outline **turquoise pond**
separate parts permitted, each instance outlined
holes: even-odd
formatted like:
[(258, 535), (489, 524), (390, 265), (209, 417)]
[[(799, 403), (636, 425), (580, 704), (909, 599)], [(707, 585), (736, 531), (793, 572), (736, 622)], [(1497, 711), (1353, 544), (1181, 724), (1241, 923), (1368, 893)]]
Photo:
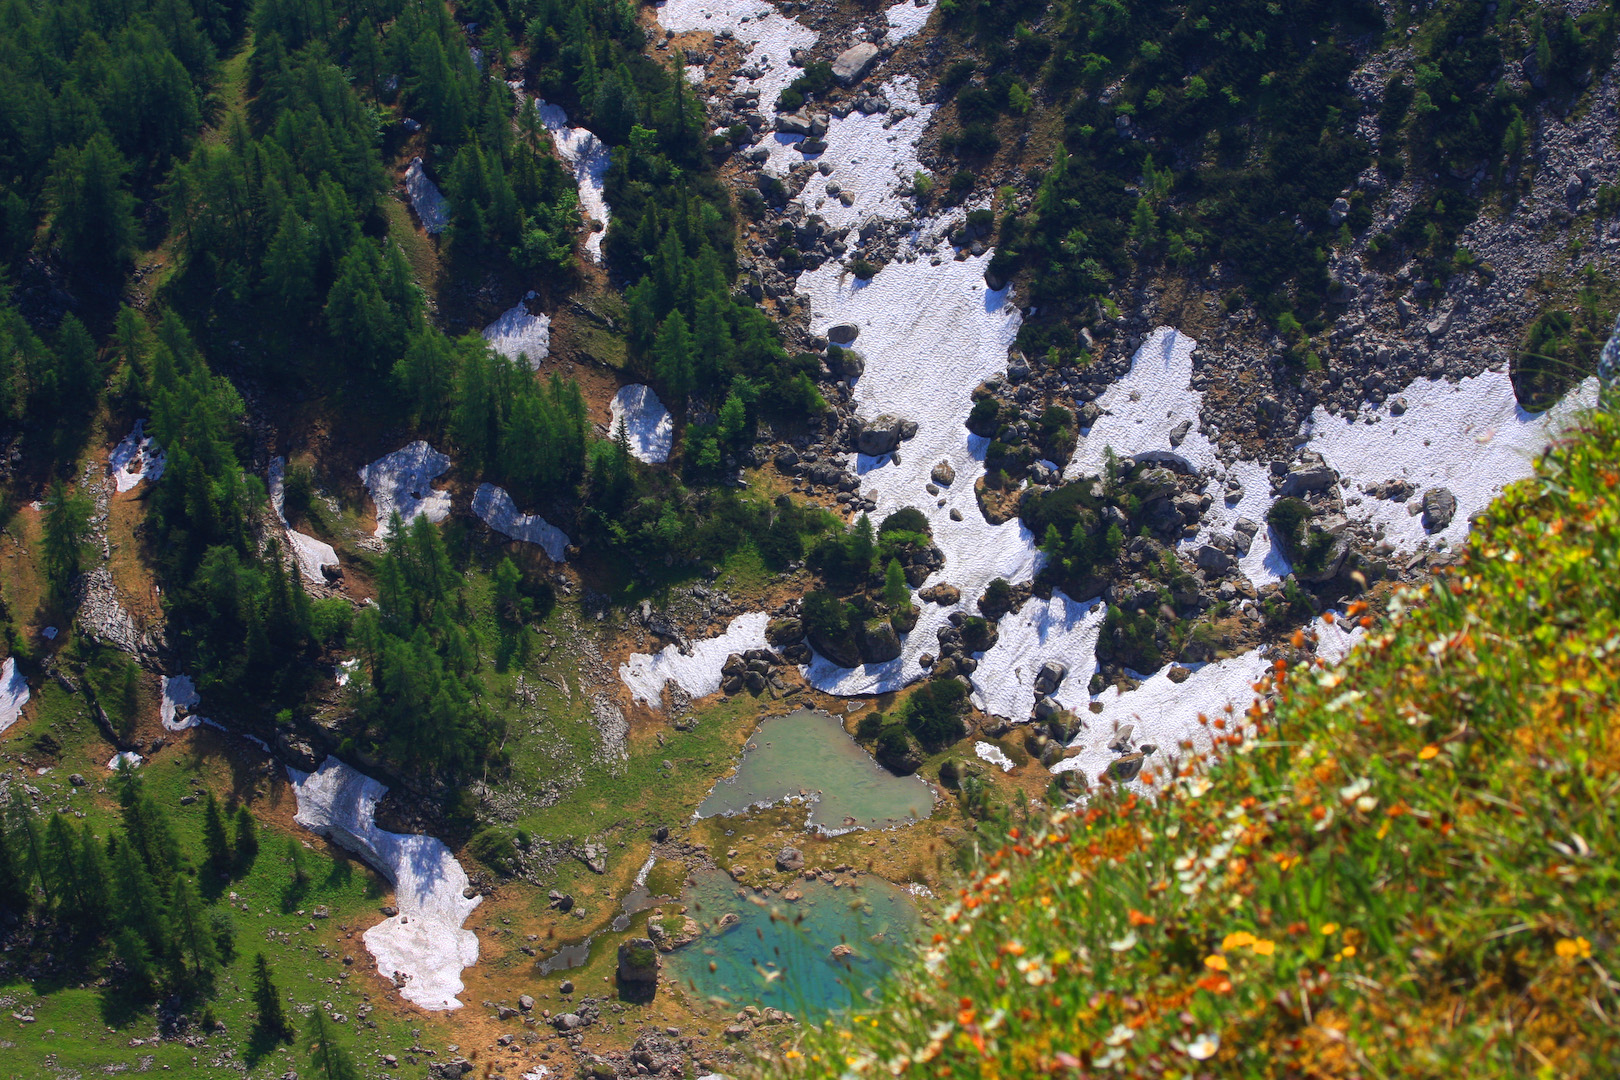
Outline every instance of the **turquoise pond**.
[(840, 722), (823, 713), (805, 710), (765, 719), (748, 742), (735, 777), (720, 781), (698, 809), (698, 817), (735, 814), (756, 806), (776, 804), (793, 797), (814, 801), (807, 823), (828, 831), (842, 831), (853, 828), (882, 828), (927, 818), (933, 810), (933, 792), (919, 776), (898, 777), (885, 770), (845, 732)]
[[(859, 995), (885, 975), (894, 960), (911, 949), (918, 921), (908, 893), (871, 875), (859, 877), (860, 885), (837, 888), (820, 881), (795, 882), (792, 888), (804, 894), (797, 902), (737, 886), (724, 872), (713, 870), (697, 875), (682, 897), (690, 917), (704, 926), (702, 937), (668, 955), (666, 962), (683, 987), (696, 996), (734, 1009), (749, 1004), (779, 1008), (810, 1024), (861, 999)], [(835, 961), (831, 951), (840, 944), (851, 946), (854, 955)], [(741, 920), (723, 931), (717, 926), (727, 914)]]

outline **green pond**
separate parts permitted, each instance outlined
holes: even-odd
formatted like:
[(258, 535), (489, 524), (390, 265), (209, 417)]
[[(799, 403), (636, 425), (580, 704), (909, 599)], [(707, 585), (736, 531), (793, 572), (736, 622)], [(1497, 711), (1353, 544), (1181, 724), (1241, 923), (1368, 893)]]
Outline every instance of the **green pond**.
[(840, 722), (823, 713), (803, 710), (765, 719), (748, 742), (736, 776), (720, 782), (698, 808), (698, 817), (734, 814), (759, 806), (776, 804), (791, 798), (804, 798), (813, 804), (807, 823), (831, 833), (858, 828), (881, 828), (927, 818), (933, 809), (933, 792), (919, 776), (897, 777), (883, 768), (845, 732)]
[[(859, 885), (836, 888), (820, 881), (795, 882), (792, 888), (803, 894), (797, 901), (740, 887), (720, 870), (700, 872), (682, 896), (689, 916), (702, 924), (703, 936), (670, 954), (667, 960), (679, 982), (698, 998), (722, 1001), (728, 1009), (753, 1004), (781, 1009), (808, 1023), (816, 1023), (829, 1013), (860, 1002), (862, 992), (882, 979), (894, 961), (911, 948), (918, 923), (910, 897), (901, 889), (877, 877), (861, 876)], [(835, 960), (831, 951), (840, 944), (850, 946), (853, 955)], [(721, 931), (718, 924), (730, 914), (741, 920)]]

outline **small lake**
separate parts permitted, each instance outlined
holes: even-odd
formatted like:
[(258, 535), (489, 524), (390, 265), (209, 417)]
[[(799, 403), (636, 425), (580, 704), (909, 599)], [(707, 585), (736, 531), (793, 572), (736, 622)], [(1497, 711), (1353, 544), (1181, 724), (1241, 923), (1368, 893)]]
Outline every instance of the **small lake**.
[(832, 833), (859, 828), (883, 828), (929, 817), (933, 808), (933, 792), (919, 776), (898, 777), (885, 770), (845, 732), (840, 722), (823, 713), (803, 710), (766, 719), (749, 739), (736, 776), (720, 781), (696, 811), (699, 817), (734, 814), (756, 807), (801, 797), (813, 803), (807, 823)]
[[(879, 982), (897, 959), (909, 952), (918, 922), (909, 894), (876, 876), (860, 876), (860, 885), (837, 888), (820, 881), (796, 881), (790, 889), (803, 895), (796, 901), (739, 887), (724, 872), (714, 870), (701, 873), (681, 897), (690, 917), (704, 926), (703, 936), (665, 958), (678, 981), (699, 999), (719, 998), (734, 1008), (749, 1004), (779, 1008), (810, 1024), (832, 1012), (859, 1002), (863, 991)], [(834, 959), (831, 951), (839, 945), (848, 945), (854, 952), (846, 958)], [(717, 924), (729, 914), (741, 920), (721, 931)]]

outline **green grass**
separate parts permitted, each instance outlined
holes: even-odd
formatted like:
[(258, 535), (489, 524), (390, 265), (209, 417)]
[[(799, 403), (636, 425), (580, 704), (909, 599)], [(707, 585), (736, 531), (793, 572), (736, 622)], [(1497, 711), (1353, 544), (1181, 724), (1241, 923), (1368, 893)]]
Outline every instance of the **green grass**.
[(1578, 1077), (1611, 1075), (1620, 1054), (1620, 983), (1613, 977), (1620, 890), (1614, 853), (1620, 840), (1620, 682), (1613, 673), (1620, 632), (1620, 418), (1605, 412), (1496, 503), (1457, 566), (1426, 588), (1397, 590), (1377, 614), (1353, 604), (1369, 635), (1341, 668), (1322, 668), (1299, 646), (1278, 660), (1241, 733), (1222, 719), (1214, 759), (1151, 777), (1156, 800), (1099, 790), (1085, 808), (1011, 826), (944, 907), (940, 934), (868, 1012), (813, 1030), (759, 1072), (770, 1075), (1276, 1077)]
[[(182, 804), (181, 799), (211, 789), (225, 806), (244, 799), (260, 820), (260, 852), (249, 870), (226, 883), (205, 870), (194, 871), (209, 914), (227, 911), (234, 925), (233, 958), (218, 969), (211, 998), (185, 1002), (188, 1035), (200, 1034), (205, 1009), (226, 1026), (193, 1048), (178, 1037), (155, 1041), (159, 1021), (153, 1002), (130, 999), (101, 978), (85, 978), (86, 958), (58, 951), (68, 947), (53, 938), (37, 937), (34, 949), (18, 946), (15, 931), (0, 974), (0, 1077), (29, 1078), (151, 1063), (149, 1068), (212, 1072), (243, 1061), (248, 1076), (280, 1077), (290, 1067), (305, 1068), (302, 1037), (310, 1007), (324, 1001), (347, 1019), (338, 1028), (367, 1075), (384, 1075), (380, 1055), (414, 1044), (411, 1028), (426, 1026), (422, 1017), (390, 1003), (359, 934), (377, 921), (388, 884), (369, 869), (311, 836), (265, 822), (290, 816), (291, 789), (258, 770), (263, 757), (237, 740), (204, 729), (186, 746), (161, 751), (141, 769), (147, 789), (169, 816), (190, 863), (202, 863), (203, 800)], [(83, 699), (47, 679), (39, 692), (38, 713), (3, 745), (49, 772), (27, 778), (41, 793), (39, 808), (83, 815), (102, 839), (117, 824), (117, 807), (106, 762), (111, 753), (84, 714)], [(259, 951), (266, 953), (301, 1039), (279, 1049), (252, 1043), (251, 965)], [(289, 838), (307, 846), (303, 853), (310, 880), (306, 890), (294, 890), (285, 851)], [(67, 780), (76, 771), (90, 782), (77, 790)], [(318, 904), (330, 910), (326, 920), (310, 917)], [(34, 1015), (34, 1023), (16, 1022), (13, 1013)], [(50, 757), (41, 756), (41, 745), (55, 747)]]

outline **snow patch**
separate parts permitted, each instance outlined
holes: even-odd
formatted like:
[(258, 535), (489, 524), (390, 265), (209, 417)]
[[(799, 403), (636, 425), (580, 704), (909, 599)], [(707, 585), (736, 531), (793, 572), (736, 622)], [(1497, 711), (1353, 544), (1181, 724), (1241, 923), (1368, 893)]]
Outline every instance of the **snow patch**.
[(336, 551), (330, 544), (291, 528), (284, 515), (284, 489), (285, 457), (278, 456), (271, 459), (268, 470), (268, 486), (274, 512), (286, 532), (288, 542), (303, 578), (315, 584), (328, 584), (320, 568), (324, 565), (338, 565), (339, 561)]
[(537, 293), (530, 291), (518, 304), (505, 312), (482, 331), (482, 335), (495, 351), (513, 360), (526, 363), (530, 370), (538, 370), (541, 362), (549, 355), (550, 318), (546, 314), (534, 315), (528, 310), (527, 301), (536, 297)]
[[(1213, 444), (1197, 430), (1203, 393), (1189, 389), (1197, 340), (1168, 327), (1160, 327), (1136, 350), (1129, 374), (1111, 385), (1095, 402), (1104, 412), (1081, 441), (1064, 473), (1067, 479), (1102, 473), (1105, 448), (1110, 447), (1121, 458), (1132, 456), (1142, 459), (1179, 459), (1194, 470), (1218, 465)], [(1180, 446), (1171, 447), (1169, 433), (1185, 420), (1192, 425)]]
[(534, 105), (543, 124), (551, 134), (558, 153), (573, 169), (578, 189), (580, 204), (587, 218), (601, 222), (602, 230), (590, 229), (583, 245), (593, 261), (602, 262), (601, 248), (611, 211), (604, 197), (605, 177), (611, 165), (611, 150), (589, 129), (568, 126), (566, 110), (536, 98)]
[(134, 769), (146, 760), (138, 753), (131, 751), (125, 751), (113, 755), (109, 760), (106, 767), (111, 771), (117, 771), (122, 768)]
[[(842, 119), (832, 118), (825, 136), (826, 151), (809, 159), (833, 166), (828, 176), (814, 175), (795, 199), (809, 211), (821, 215), (831, 229), (857, 225), (873, 216), (898, 220), (912, 213), (905, 196), (922, 166), (916, 148), (938, 106), (922, 104), (916, 79), (905, 75), (886, 83), (881, 91), (892, 107), (906, 110), (909, 115), (895, 122), (886, 113), (864, 114), (856, 110)], [(775, 175), (784, 175), (792, 164), (807, 159), (796, 151), (797, 136), (778, 135), (762, 144), (772, 152), (763, 169)], [(849, 207), (825, 191), (830, 181), (855, 198)]]
[(998, 746), (982, 741), (976, 741), (974, 748), (976, 755), (981, 759), (990, 764), (1000, 768), (1004, 772), (1011, 772), (1015, 767), (1014, 763)]
[(522, 515), (505, 489), (483, 482), (476, 491), (472, 505), (475, 514), (491, 528), (513, 539), (538, 544), (554, 562), (565, 562), (565, 550), (570, 542), (567, 535), (538, 515)]
[(897, 45), (921, 31), (934, 11), (936, 0), (927, 0), (921, 4), (908, 0), (901, 1), (886, 10), (886, 18), (889, 27), (884, 38), (885, 43), (891, 46)]
[(656, 654), (632, 654), (619, 670), (620, 678), (631, 691), (633, 698), (656, 710), (662, 708), (662, 695), (666, 682), (673, 681), (694, 699), (718, 692), (722, 681), (721, 669), (728, 655), (766, 646), (765, 631), (770, 616), (764, 612), (754, 612), (735, 617), (723, 635), (690, 644), (684, 654), (678, 645), (671, 644)]
[(0, 732), (4, 732), (18, 720), (22, 709), (31, 696), (26, 679), (18, 670), (15, 657), (8, 657), (0, 667)]
[(661, 463), (667, 461), (673, 445), (673, 424), (671, 415), (651, 387), (641, 384), (622, 386), (610, 403), (610, 437), (616, 438), (620, 424), (624, 424), (632, 456), (646, 463)]
[(382, 975), (398, 983), (403, 977), (402, 996), (425, 1010), (450, 1010), (462, 1006), (456, 996), (464, 990), (460, 972), (478, 960), (478, 937), (462, 925), (483, 897), (463, 897), (470, 882), (463, 868), (440, 839), (425, 835), (392, 833), (376, 827), (374, 809), (388, 788), (329, 755), (314, 774), (287, 768), (297, 799), (296, 823), (358, 854), (394, 884), (398, 914), (368, 929), (363, 937)]
[[(892, 263), (868, 283), (857, 282), (831, 263), (800, 275), (797, 290), (811, 298), (811, 332), (824, 334), (829, 326), (850, 322), (861, 329), (854, 346), (865, 358), (865, 372), (856, 382), (853, 395), (857, 415), (869, 419), (888, 412), (919, 423), (917, 436), (901, 445), (901, 465), (892, 456), (849, 455), (863, 492), (877, 504), (874, 522), (903, 507), (914, 506), (928, 517), (935, 541), (945, 554), (945, 567), (924, 583), (950, 582), (960, 588), (968, 611), (991, 580), (1001, 576), (1015, 583), (1031, 579), (1040, 562), (1032, 534), (1016, 519), (994, 527), (987, 524), (978, 508), (972, 486), (984, 473), (983, 456), (989, 441), (970, 434), (964, 425), (978, 383), (1004, 369), (1021, 318), (1004, 291), (992, 292), (983, 283), (984, 260), (971, 258), (934, 267), (923, 261)], [(888, 663), (843, 670), (819, 655), (806, 669), (807, 680), (823, 691), (844, 696), (892, 691), (924, 675), (917, 657), (937, 647), (937, 633), (950, 610), (925, 603), (917, 626), (902, 640), (902, 656)], [(957, 476), (936, 498), (925, 491), (934, 465), (949, 460)], [(953, 508), (961, 513), (961, 522), (950, 519)]]
[(1352, 624), (1340, 614), (1330, 623), (1323, 617), (1318, 618), (1312, 628), (1316, 638), (1315, 653), (1318, 659), (1330, 665), (1341, 663), (1366, 635), (1366, 629), (1358, 624)]
[(797, 77), (798, 70), (789, 64), (793, 48), (814, 48), (818, 38), (815, 32), (785, 16), (764, 0), (667, 0), (656, 7), (659, 26), (677, 32), (702, 31), (716, 34), (729, 29), (739, 41), (751, 48), (740, 70), (758, 69), (759, 77), (752, 79), (739, 75), (732, 79), (733, 92), (757, 88), (761, 108), (768, 115), (782, 90)]
[[(1132, 724), (1134, 745), (1153, 744), (1158, 750), (1146, 760), (1147, 770), (1161, 769), (1171, 757), (1209, 751), (1213, 745), (1211, 728), (1197, 723), (1200, 713), (1212, 720), (1230, 713), (1240, 716), (1255, 697), (1253, 686), (1270, 666), (1265, 646), (1217, 663), (1183, 665), (1193, 672), (1179, 685), (1169, 678), (1169, 666), (1144, 679), (1136, 690), (1122, 692), (1112, 685), (1091, 701), (1101, 706), (1101, 712), (1080, 711), (1085, 726), (1069, 746), (1080, 754), (1053, 764), (1052, 773), (1079, 769), (1088, 781), (1094, 781), (1118, 755), (1107, 748), (1123, 724)], [(1131, 786), (1141, 785), (1140, 779), (1131, 781)]]
[(144, 433), (144, 420), (137, 420), (132, 430), (109, 454), (109, 467), (119, 493), (126, 492), (137, 486), (142, 480), (149, 479), (154, 482), (161, 478), (166, 464), (166, 458), (156, 442)]
[[(1340, 473), (1345, 495), (1354, 497), (1364, 485), (1404, 478), (1418, 488), (1409, 504), (1363, 496), (1360, 504), (1346, 506), (1345, 516), (1384, 526), (1384, 539), (1401, 551), (1412, 552), (1426, 539), (1457, 545), (1467, 537), (1471, 518), (1485, 508), (1507, 484), (1532, 475), (1534, 459), (1581, 411), (1596, 405), (1598, 380), (1589, 378), (1548, 411), (1534, 414), (1518, 406), (1508, 372), (1487, 371), (1454, 383), (1420, 378), (1400, 392), (1408, 405), (1403, 416), (1391, 415), (1386, 407), (1367, 407), (1350, 419), (1333, 417), (1319, 406), (1301, 431), (1329, 465)], [(1409, 506), (1420, 506), (1423, 490), (1444, 486), (1456, 496), (1457, 507), (1450, 525), (1434, 534), (1425, 534), (1420, 515), (1409, 513)]]
[(427, 233), (433, 236), (441, 233), (449, 223), (448, 205), (441, 191), (427, 175), (420, 157), (412, 159), (405, 174), (405, 186), (412, 205)]
[(998, 642), (983, 654), (973, 675), (974, 703), (981, 711), (1017, 722), (1029, 717), (1035, 701), (1034, 684), (1042, 665), (1050, 659), (1066, 663), (1069, 672), (1053, 696), (1063, 707), (1083, 716), (1091, 677), (1096, 669), (1095, 650), (1106, 608), (1098, 599), (1078, 603), (1060, 590), (1054, 590), (1049, 601), (1031, 597), (1019, 611), (1004, 616), (998, 624)]
[[(160, 715), (163, 728), (173, 732), (183, 731), (208, 721), (192, 711), (200, 704), (200, 698), (191, 679), (185, 675), (161, 676), (162, 696)], [(187, 715), (176, 719), (180, 708), (187, 709)]]
[(396, 510), (406, 526), (418, 516), (425, 516), (436, 524), (448, 516), (451, 506), (450, 492), (431, 488), (431, 482), (450, 468), (451, 460), (447, 455), (437, 452), (424, 440), (417, 440), (359, 470), (359, 477), (368, 490), (376, 506), (377, 525), (375, 535), (382, 538), (388, 535), (390, 518)]

